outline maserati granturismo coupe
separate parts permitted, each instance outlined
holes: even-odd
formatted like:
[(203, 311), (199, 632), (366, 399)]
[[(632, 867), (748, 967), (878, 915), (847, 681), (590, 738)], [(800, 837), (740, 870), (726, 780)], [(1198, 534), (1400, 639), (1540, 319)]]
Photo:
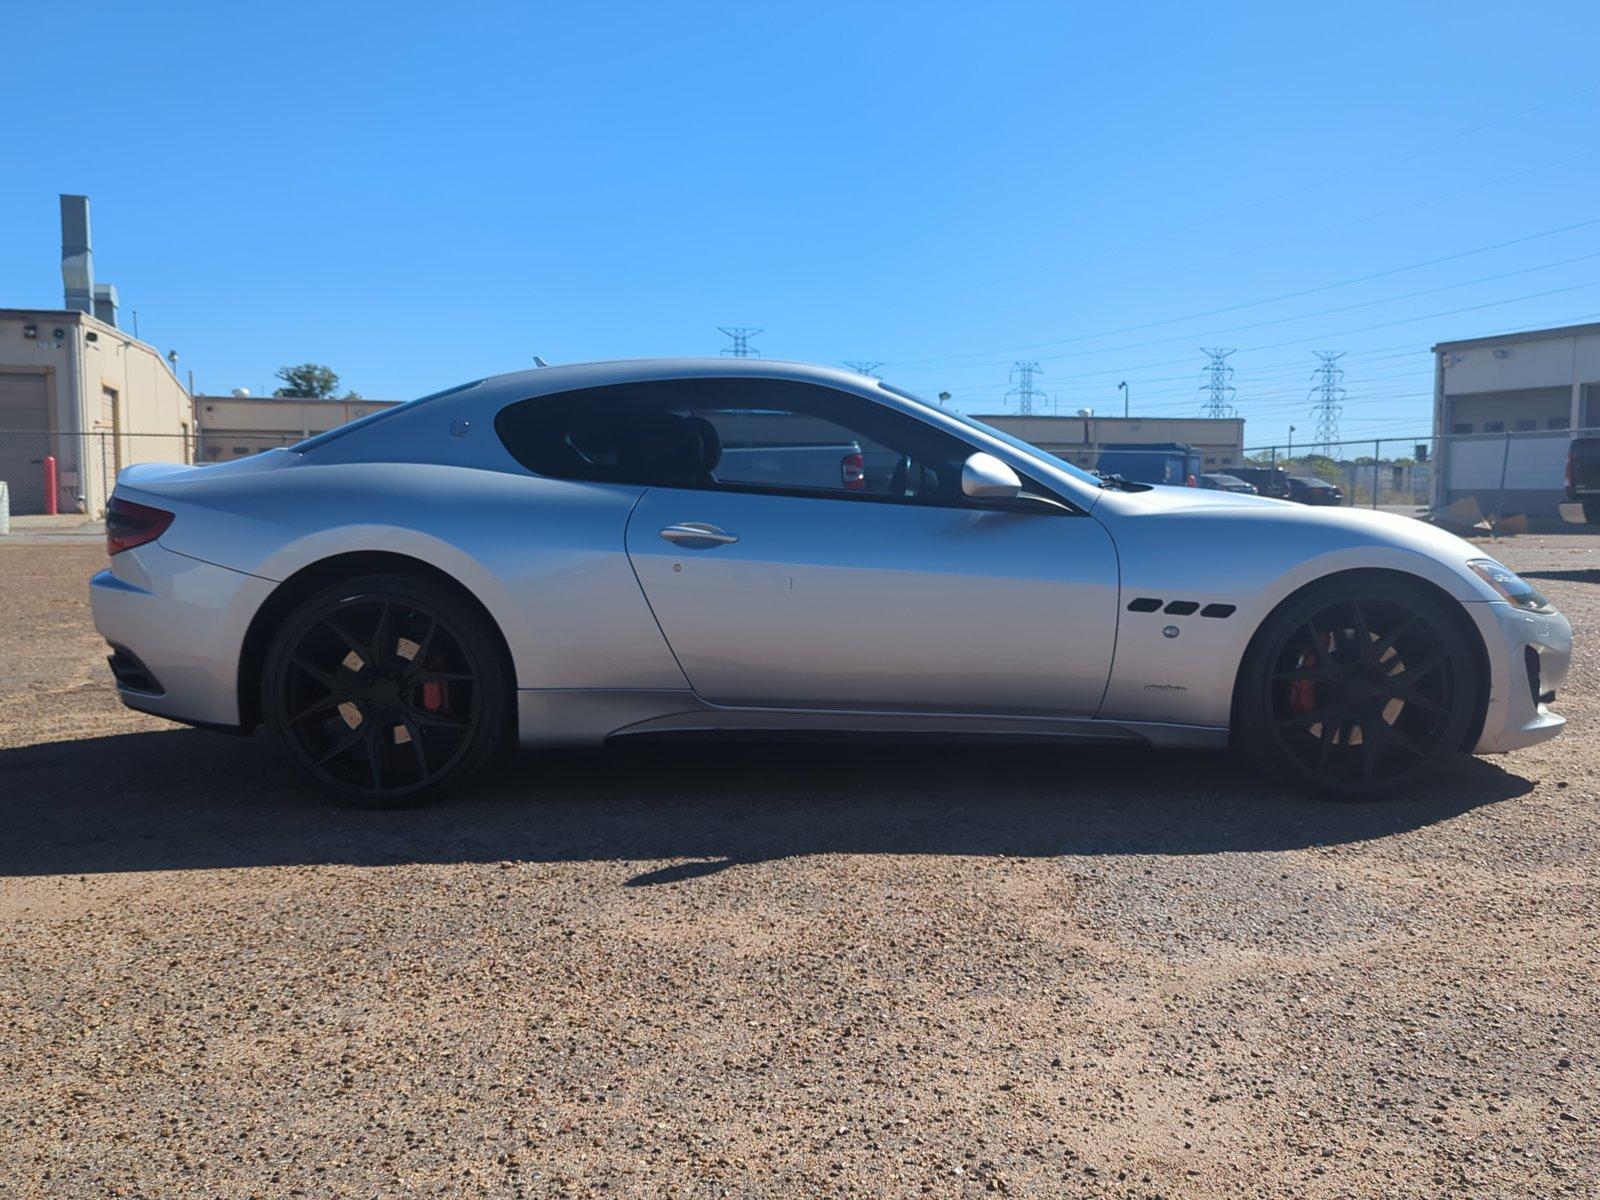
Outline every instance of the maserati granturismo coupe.
[(403, 804), (459, 784), (504, 748), (587, 745), (636, 736), (802, 733), (1050, 738), (1161, 747), (1237, 747), (1274, 776), (1336, 798), (1394, 795), (1456, 754), (1503, 752), (1551, 738), (1565, 723), (1550, 707), (1571, 659), (1571, 626), (1534, 588), (1471, 544), (1411, 518), (1094, 475), (992, 428), (869, 377), (815, 366), (736, 359), (616, 362), (549, 367), (480, 380), (394, 407), (290, 447), (212, 466), (140, 464), (122, 472), (106, 514), (110, 566), (92, 579), (93, 610), (122, 699), (133, 709), (233, 733), (263, 726), (315, 782), (359, 804)]

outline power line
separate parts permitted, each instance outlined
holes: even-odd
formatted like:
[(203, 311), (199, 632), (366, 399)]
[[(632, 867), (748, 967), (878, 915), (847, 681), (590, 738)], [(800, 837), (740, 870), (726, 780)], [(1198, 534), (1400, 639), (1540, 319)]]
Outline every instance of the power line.
[(1473, 135), (1530, 114), (1592, 93), (1600, 89), (1600, 84), (1594, 84), (1517, 111), (1489, 122), (1350, 168), (1333, 175), (1299, 185), (1287, 191), (1252, 201), (1247, 204), (1218, 212), (1177, 227), (1112, 247), (1103, 248), (1078, 261), (1085, 261), (1104, 254), (1123, 250), (1174, 234), (1184, 232), (1216, 220), (1278, 202), (1401, 160)]
[[(1298, 346), (1321, 340), (1325, 336), (1343, 337), (1542, 298), (1600, 285), (1600, 278), (1543, 291), (1378, 323), (1337, 332), (1330, 335), (1315, 335), (1243, 348), (1247, 352)], [(1163, 366), (1178, 366), (1189, 360), (1178, 358), (1131, 366), (1127, 365), (1078, 373), (1063, 378), (1074, 380), (1111, 376), (1124, 376), (1140, 369)], [(1180, 337), (1131, 344), (1094, 351), (1072, 352), (1045, 357), (1045, 361), (1112, 353), (1178, 341)], [(1222, 331), (1237, 331), (1242, 328), (1258, 328), (1259, 324)], [(1548, 325), (1538, 325), (1527, 328), (1544, 328)]]
[(1339, 419), (1342, 414), (1341, 402), (1347, 393), (1340, 383), (1345, 372), (1335, 364), (1346, 352), (1313, 351), (1322, 364), (1312, 376), (1316, 383), (1311, 394), (1315, 401), (1312, 412), (1317, 421), (1315, 440), (1321, 454), (1326, 457), (1332, 457), (1333, 448), (1339, 441)]
[(1015, 396), (1017, 401), (1017, 411), (1019, 415), (1032, 415), (1034, 411), (1034, 401), (1043, 397), (1043, 392), (1034, 385), (1034, 375), (1042, 373), (1037, 362), (1019, 362), (1014, 363), (1009, 378), (1017, 384), (1005, 393), (1007, 398)]
[[(890, 364), (899, 367), (933, 366), (1000, 354), (1042, 349), (1131, 333), (1210, 317), (1373, 281), (1598, 225), (1600, 217), (1426, 260), (1347, 279), (1223, 307), (1120, 328), (1007, 348), (981, 351), (923, 359), (904, 360)], [(1476, 282), (1485, 282), (1504, 277), (1497, 275), (1450, 286), (1464, 286)], [(1581, 259), (1566, 259), (1548, 265), (1555, 266)]]
[(722, 349), (721, 354), (741, 358), (761, 356), (759, 350), (748, 345), (750, 338), (764, 332), (762, 328), (746, 327), (718, 327), (720, 332), (732, 339), (732, 345)]
[(1201, 352), (1209, 358), (1208, 366), (1204, 369), (1201, 390), (1208, 395), (1201, 414), (1209, 418), (1223, 419), (1235, 416), (1236, 411), (1232, 403), (1235, 390), (1231, 383), (1233, 368), (1226, 363), (1226, 359), (1237, 351), (1233, 349), (1214, 349), (1201, 347)]
[(843, 360), (845, 365), (860, 374), (879, 379), (878, 369), (884, 365), (883, 360)]

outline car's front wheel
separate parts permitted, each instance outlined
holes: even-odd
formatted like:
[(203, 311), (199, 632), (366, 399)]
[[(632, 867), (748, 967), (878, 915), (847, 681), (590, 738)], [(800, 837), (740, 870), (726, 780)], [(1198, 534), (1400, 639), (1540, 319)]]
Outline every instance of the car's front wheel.
[(446, 587), (401, 575), (372, 575), (332, 585), (305, 599), (283, 622), (270, 646), (262, 675), (261, 712), (277, 740), (314, 781), (348, 801), (370, 807), (389, 807), (425, 800), (458, 783), (486, 763), (503, 742), (509, 710), (510, 680), (495, 635), (480, 612)]
[(1396, 794), (1461, 750), (1479, 703), (1474, 659), (1445, 604), (1425, 588), (1392, 578), (1357, 576), (1331, 580), (1303, 591), (1274, 613), (1255, 640), (1241, 673), (1235, 707), (1236, 731), (1244, 747), (1270, 772), (1339, 799), (1372, 799)]

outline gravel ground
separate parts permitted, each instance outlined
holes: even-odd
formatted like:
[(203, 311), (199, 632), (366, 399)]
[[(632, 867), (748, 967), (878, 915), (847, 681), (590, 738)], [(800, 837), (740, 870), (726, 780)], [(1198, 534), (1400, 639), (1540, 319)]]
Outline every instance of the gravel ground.
[(1425, 792), (1389, 805), (1335, 806), (1281, 795), (1226, 756), (1126, 751), (706, 746), (522, 759), (461, 802), (409, 813), (347, 813), (311, 796), (265, 742), (178, 729), (118, 706), (89, 621), (84, 583), (101, 553), (84, 545), (0, 545), (0, 1196), (641, 1196), (1592, 1197), (1600, 1190), (1600, 1013), (1596, 1013), (1600, 762), (1600, 536), (1564, 535), (1504, 542), (1497, 551), (1546, 587), (1580, 631), (1564, 738), (1499, 760), (1466, 760)]

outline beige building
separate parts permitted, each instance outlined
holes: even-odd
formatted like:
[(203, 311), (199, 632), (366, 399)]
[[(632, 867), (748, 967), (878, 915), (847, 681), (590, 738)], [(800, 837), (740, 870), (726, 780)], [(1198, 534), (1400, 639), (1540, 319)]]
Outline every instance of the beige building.
[(1437, 507), (1471, 496), (1485, 509), (1536, 516), (1555, 515), (1565, 497), (1564, 476), (1568, 446), (1575, 433), (1600, 431), (1600, 324), (1588, 324), (1438, 343), (1435, 347), (1434, 433), (1437, 447), (1432, 500)]
[(56, 507), (59, 512), (101, 513), (118, 469), (137, 461), (188, 461), (192, 416), (189, 396), (165, 358), (153, 347), (86, 312), (67, 309), (0, 309), (0, 481), (6, 481), (14, 514), (46, 512), (45, 459), (54, 457), (56, 469)]
[(254, 397), (236, 394), (225, 396), (198, 395), (194, 399), (194, 412), (198, 441), (196, 461), (206, 463), (231, 460), (281, 446), (287, 446), (398, 403), (390, 400), (307, 399), (276, 397)]
[(1157, 445), (1180, 443), (1194, 447), (1202, 456), (1204, 471), (1211, 472), (1242, 463), (1244, 419), (1161, 417), (1072, 416), (1000, 414), (976, 416), (981, 420), (1087, 470), (1095, 466), (1102, 448), (1109, 445)]

